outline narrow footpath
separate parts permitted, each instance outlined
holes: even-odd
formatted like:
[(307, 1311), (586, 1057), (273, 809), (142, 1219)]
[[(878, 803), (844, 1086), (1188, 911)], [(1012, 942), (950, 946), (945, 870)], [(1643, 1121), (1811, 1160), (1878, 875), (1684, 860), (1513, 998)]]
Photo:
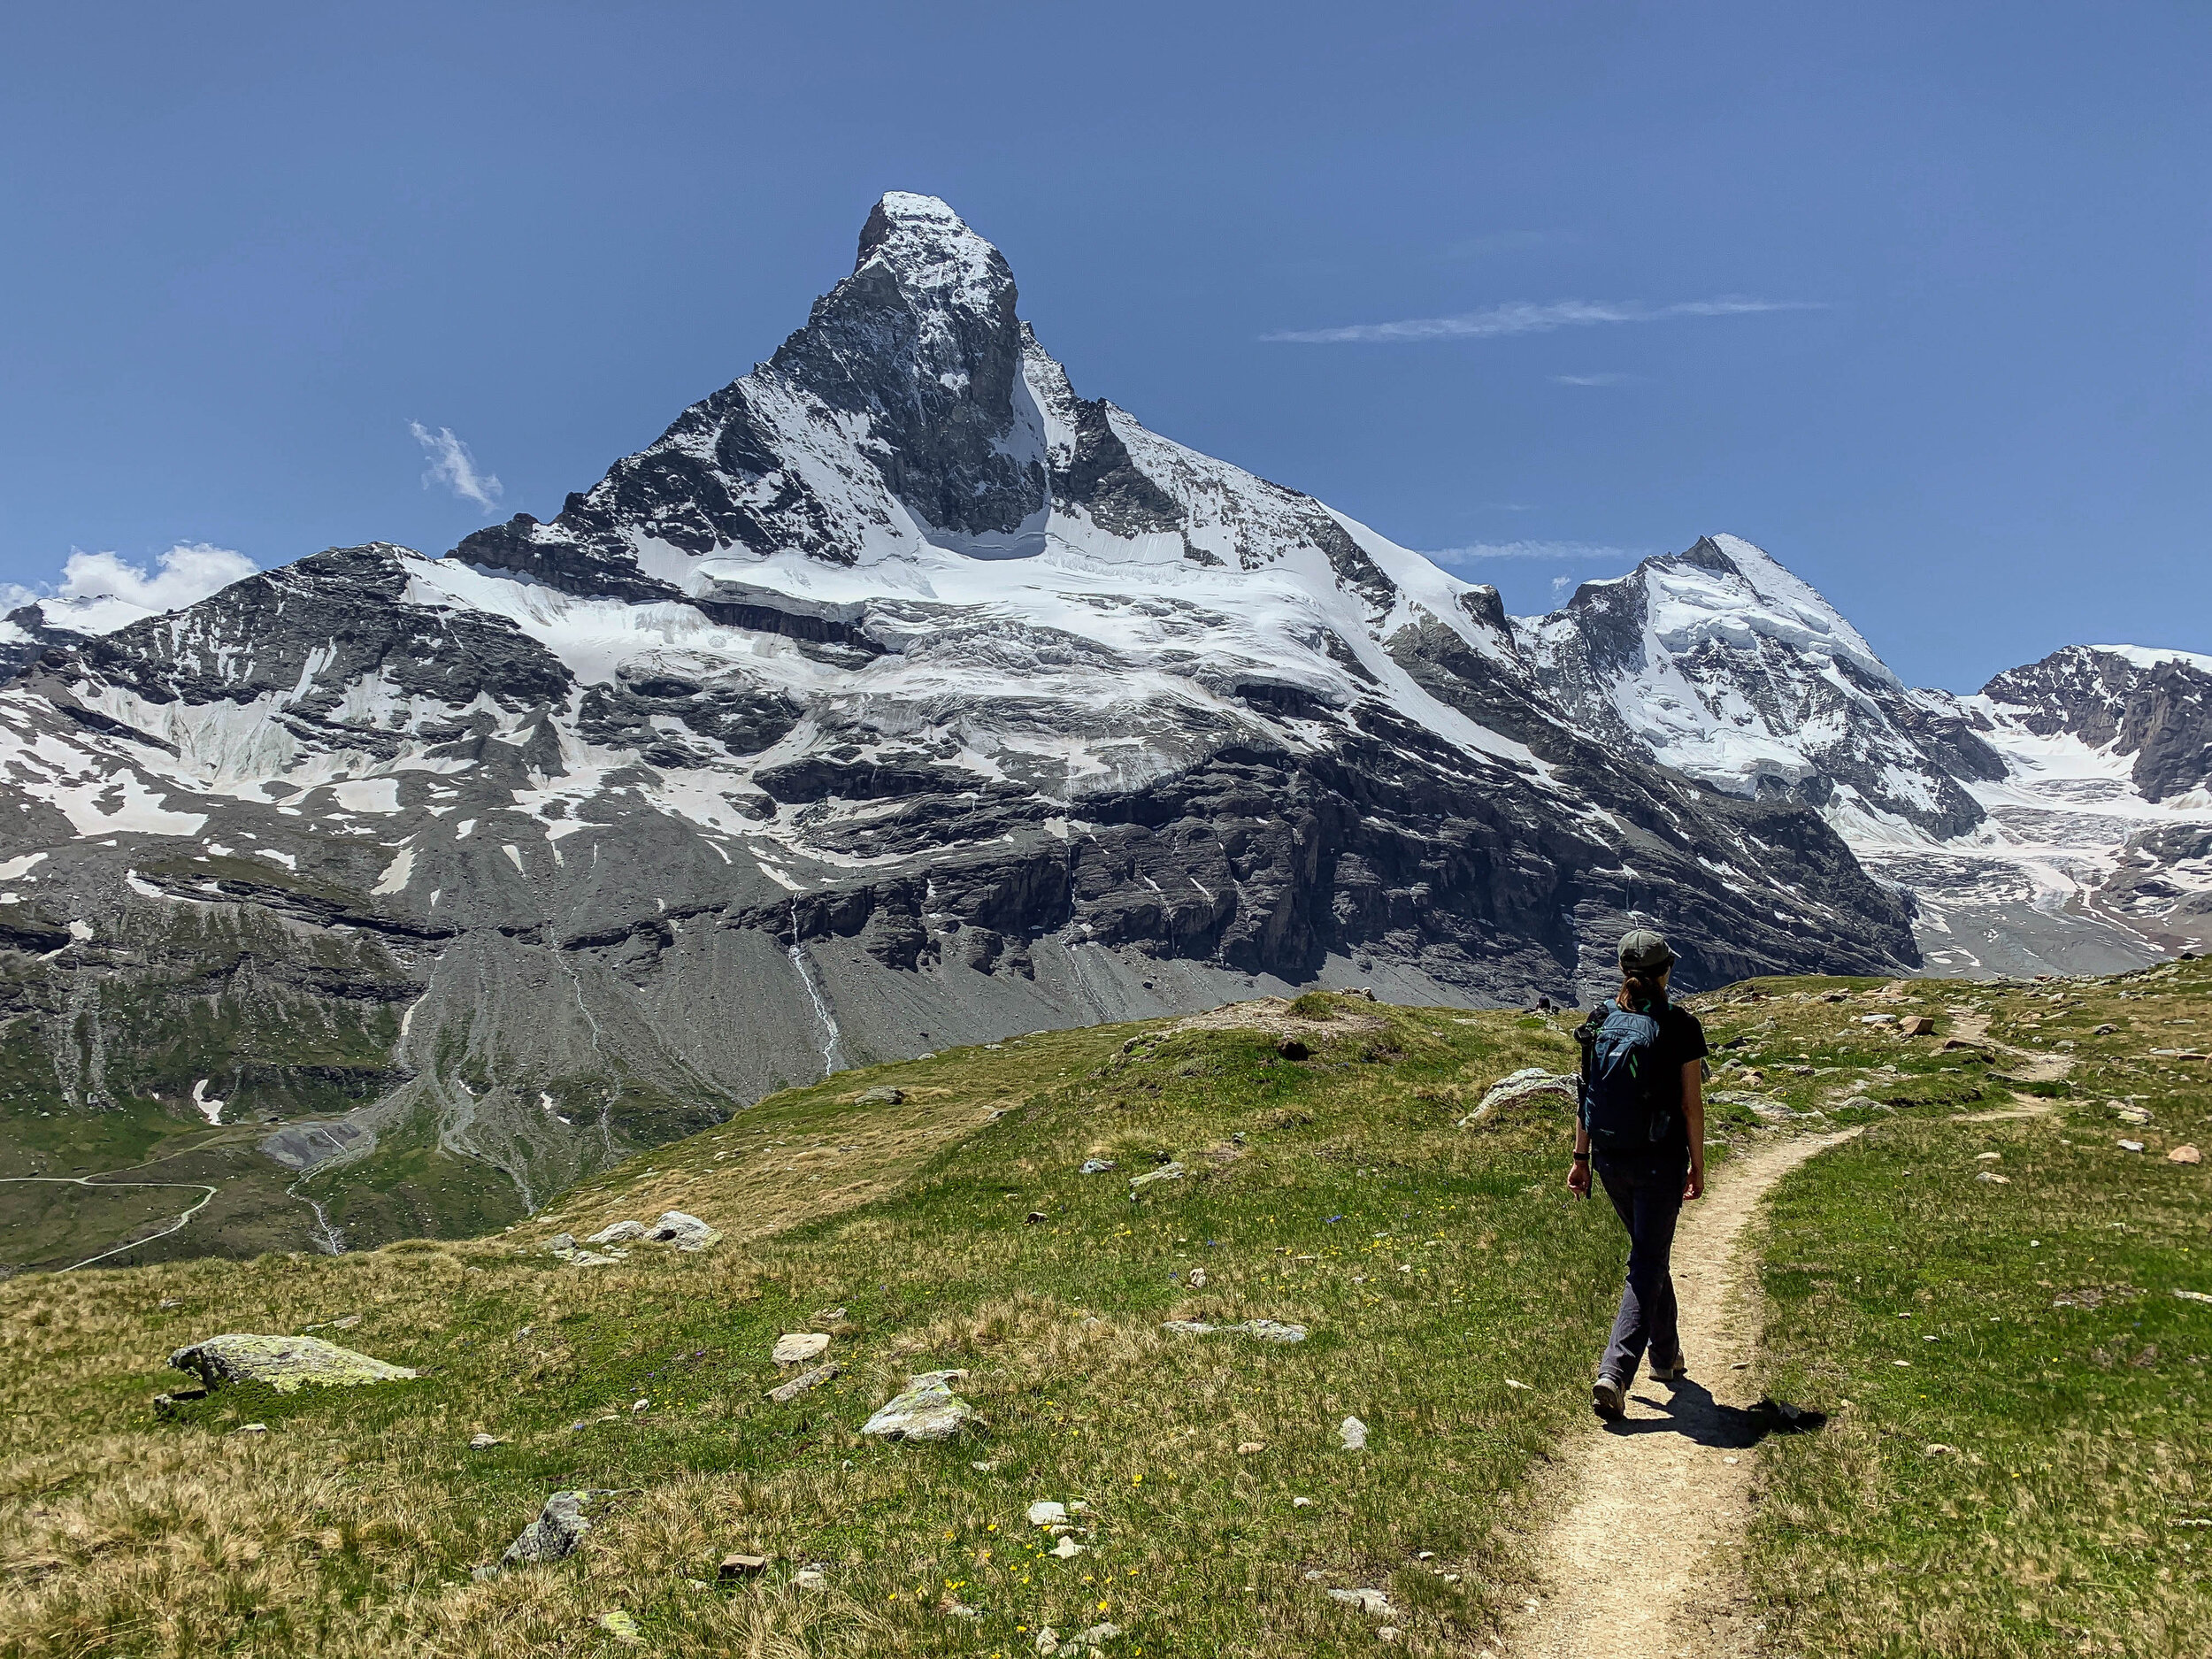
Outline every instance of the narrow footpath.
[(1782, 1176), (1815, 1155), (1859, 1133), (1855, 1130), (1778, 1141), (1716, 1169), (1705, 1197), (1685, 1206), (1672, 1257), (1688, 1379), (1671, 1389), (1639, 1374), (1623, 1423), (1596, 1426), (1568, 1452), (1574, 1502), (1537, 1540), (1544, 1593), (1506, 1637), (1508, 1659), (1702, 1659), (1731, 1650), (1709, 1626), (1727, 1603), (1728, 1576), (1721, 1548), (1743, 1538), (1748, 1517), (1753, 1450), (1765, 1426), (1751, 1411), (1759, 1395), (1747, 1380), (1757, 1340), (1755, 1300), (1740, 1293), (1755, 1262), (1741, 1238), (1762, 1198)]

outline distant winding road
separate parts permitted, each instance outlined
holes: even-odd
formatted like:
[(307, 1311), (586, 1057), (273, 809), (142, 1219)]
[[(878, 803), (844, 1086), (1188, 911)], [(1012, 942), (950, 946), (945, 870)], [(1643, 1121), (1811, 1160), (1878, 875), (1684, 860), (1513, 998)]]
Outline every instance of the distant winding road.
[(72, 1184), (96, 1189), (131, 1187), (164, 1187), (201, 1191), (203, 1197), (159, 1231), (55, 1271), (66, 1272), (143, 1246), (179, 1231), (215, 1196), (219, 1189), (214, 1186), (195, 1183), (110, 1180), (98, 1174), (82, 1177), (35, 1177), (0, 1178), (0, 1184)]

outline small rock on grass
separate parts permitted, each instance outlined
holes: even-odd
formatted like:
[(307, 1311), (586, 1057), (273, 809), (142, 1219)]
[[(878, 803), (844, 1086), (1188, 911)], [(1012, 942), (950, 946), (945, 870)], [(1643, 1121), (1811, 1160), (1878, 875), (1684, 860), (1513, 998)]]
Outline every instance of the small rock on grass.
[(1978, 1172), (1977, 1179), (1982, 1182), (1995, 1184), (2009, 1184), (2010, 1177), (1985, 1169)]
[(1215, 1334), (1244, 1334), (1263, 1341), (1287, 1344), (1302, 1342), (1310, 1333), (1306, 1326), (1263, 1318), (1232, 1325), (1216, 1325), (1202, 1321), (1181, 1320), (1164, 1322), (1161, 1329), (1175, 1333), (1202, 1336)]
[(518, 1533), (503, 1555), (500, 1570), (560, 1561), (571, 1555), (591, 1524), (585, 1512), (593, 1499), (609, 1494), (586, 1489), (556, 1491), (546, 1501), (538, 1517)]
[(2123, 1139), (2116, 1141), (2117, 1148), (2131, 1153), (2141, 1153), (2146, 1149), (2144, 1142)]
[(479, 1432), (472, 1435), (468, 1442), (469, 1449), (476, 1451), (487, 1450), (508, 1442), (501, 1438), (484, 1432)]
[(1130, 1179), (1129, 1187), (1133, 1199), (1145, 1187), (1160, 1183), (1183, 1179), (1187, 1174), (1187, 1167), (1179, 1162), (1172, 1162)]
[(907, 1387), (881, 1408), (862, 1426), (861, 1433), (893, 1440), (934, 1441), (951, 1438), (980, 1420), (972, 1405), (953, 1393), (951, 1384), (966, 1379), (967, 1371), (956, 1370), (910, 1375)]
[(827, 1575), (822, 1569), (810, 1567), (799, 1571), (793, 1575), (792, 1583), (798, 1588), (810, 1590), (820, 1590), (827, 1587)]
[(1207, 1271), (1202, 1267), (1193, 1267), (1187, 1273), (1186, 1282), (1193, 1289), (1203, 1289), (1210, 1280)]
[(625, 1645), (643, 1646), (644, 1640), (641, 1627), (633, 1616), (620, 1609), (602, 1614), (596, 1623), (616, 1640)]
[(1037, 1654), (1046, 1656), (1061, 1655), (1065, 1659), (1100, 1647), (1122, 1633), (1119, 1627), (1109, 1623), (1102, 1623), (1063, 1638), (1051, 1627), (1048, 1626), (1039, 1632), (1035, 1645)]
[(1371, 1587), (1348, 1589), (1332, 1587), (1326, 1593), (1331, 1599), (1355, 1607), (1373, 1618), (1394, 1616), (1395, 1610), (1382, 1590)]
[(769, 1564), (768, 1558), (763, 1555), (743, 1553), (731, 1553), (724, 1556), (719, 1564), (718, 1576), (725, 1580), (757, 1576), (764, 1572)]
[(816, 1333), (796, 1333), (780, 1335), (772, 1351), (772, 1362), (780, 1366), (806, 1365), (818, 1359), (828, 1349), (832, 1340), (828, 1335)]
[(1363, 1451), (1366, 1448), (1368, 1431), (1363, 1421), (1355, 1416), (1348, 1416), (1338, 1429), (1342, 1449), (1351, 1452)]
[(598, 1246), (627, 1241), (642, 1237), (647, 1230), (643, 1223), (634, 1220), (619, 1220), (587, 1237), (584, 1243)]
[(1257, 1454), (1266, 1449), (1263, 1442), (1248, 1441), (1240, 1444), (1236, 1448), (1237, 1455), (1250, 1455)]
[(1079, 1174), (1090, 1175), (1113, 1171), (1118, 1166), (1116, 1160), (1098, 1158), (1089, 1158), (1079, 1166)]
[(2196, 1164), (2201, 1163), (2201, 1155), (2197, 1148), (2191, 1144), (2185, 1144), (2171, 1149), (2167, 1155), (2168, 1161), (2179, 1164)]
[(896, 1105), (903, 1103), (906, 1097), (903, 1090), (895, 1086), (879, 1085), (863, 1091), (855, 1097), (856, 1103)]
[(1051, 1554), (1061, 1560), (1071, 1559), (1084, 1552), (1086, 1547), (1078, 1543), (1071, 1536), (1062, 1536)]
[(1057, 1502), (1040, 1500), (1030, 1504), (1025, 1512), (1025, 1518), (1029, 1525), (1039, 1527), (1051, 1526), (1065, 1523), (1069, 1515), (1064, 1505)]
[(833, 1379), (841, 1374), (841, 1369), (837, 1363), (829, 1363), (805, 1371), (770, 1391), (767, 1397), (775, 1403), (786, 1403), (822, 1383)]

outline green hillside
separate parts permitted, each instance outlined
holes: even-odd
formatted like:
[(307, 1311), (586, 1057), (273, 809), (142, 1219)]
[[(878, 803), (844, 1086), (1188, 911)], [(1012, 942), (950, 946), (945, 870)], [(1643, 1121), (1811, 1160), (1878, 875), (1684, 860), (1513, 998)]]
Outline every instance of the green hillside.
[[(27, 1654), (1012, 1655), (1110, 1624), (1105, 1655), (1368, 1654), (1382, 1625), (1329, 1590), (1379, 1589), (1409, 1652), (1481, 1654), (1536, 1582), (1529, 1531), (1561, 1497), (1549, 1460), (1586, 1422), (1586, 1380), (1617, 1293), (1622, 1244), (1609, 1213), (1563, 1193), (1565, 1112), (1555, 1099), (1458, 1127), (1493, 1081), (1524, 1066), (1571, 1064), (1563, 1021), (1310, 997), (1179, 1021), (1056, 1033), (838, 1076), (617, 1168), (535, 1218), (480, 1240), (19, 1278), (0, 1286), (5, 1423), (0, 1449), (0, 1651)], [(1761, 1447), (1763, 1502), (1747, 1565), (1785, 1653), (2079, 1653), (2093, 1608), (2121, 1652), (2173, 1652), (2206, 1630), (2205, 1533), (2163, 1529), (2112, 1576), (2114, 1517), (2204, 1515), (2201, 1387), (2212, 1307), (2180, 1299), (2204, 1250), (2204, 1171), (2159, 1156), (2208, 1126), (2203, 1063), (2150, 1055), (2212, 1004), (2201, 964), (2092, 985), (1998, 987), (1768, 980), (1704, 999), (1716, 1048), (1715, 1156), (1758, 1139), (1862, 1121), (1867, 1134), (1790, 1179), (1771, 1227), (1772, 1387), (1829, 1424)], [(1917, 1344), (1906, 1393), (1886, 1375), (1900, 1307), (2053, 1319), (2045, 1271), (1986, 1242), (2029, 1223), (2078, 1248), (2092, 1222), (2125, 1224), (2127, 1300), (2067, 1311), (2047, 1394), (2009, 1350), (2002, 1390), (1966, 1340)], [(249, 1385), (156, 1415), (170, 1348), (219, 1333), (311, 1330), (425, 1375), (372, 1388), (280, 1394)], [(2097, 1506), (2044, 1505), (2012, 1554), (1990, 1548), (1993, 1471), (2085, 1456), (2101, 1448)], [(913, 1374), (949, 1369), (982, 1423), (955, 1441), (899, 1446), (857, 1431)], [(1994, 1645), (1965, 1645), (1974, 1578), (2028, 1563), (2120, 1586), (2102, 1602), (2032, 1595), (2051, 1623), (2007, 1612)], [(572, 1557), (477, 1580), (555, 1489), (610, 1493)], [(636, 1242), (608, 1266), (560, 1260), (547, 1240), (676, 1208), (725, 1234), (698, 1255)], [(777, 1404), (779, 1334), (826, 1333), (837, 1377)], [(2106, 1094), (2143, 1094), (2155, 1116), (2144, 1154), (2120, 1154)], [(1302, 1343), (1163, 1331), (1168, 1320), (1301, 1324)], [(1070, 1506), (1073, 1555), (1024, 1517), (1038, 1500)], [(2026, 1099), (2055, 1115), (1990, 1125), (1953, 1120)], [(1978, 1463), (1902, 1461), (1935, 1440), (1975, 1444)], [(767, 1557), (758, 1574), (717, 1576), (731, 1551)], [(1925, 1010), (1938, 1031), (1909, 1039), (1888, 1017)], [(2010, 1180), (1975, 1181), (1993, 1146)], [(1342, 1449), (1346, 1417), (1366, 1425), (1364, 1450)]]

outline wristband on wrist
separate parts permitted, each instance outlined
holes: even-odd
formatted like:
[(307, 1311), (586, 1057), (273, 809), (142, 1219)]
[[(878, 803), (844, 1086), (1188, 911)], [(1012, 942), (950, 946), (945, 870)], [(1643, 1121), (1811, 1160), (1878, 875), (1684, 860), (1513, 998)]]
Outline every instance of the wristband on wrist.
[(1580, 1163), (1587, 1163), (1590, 1158), (1590, 1153), (1584, 1151), (1577, 1151), (1572, 1154), (1573, 1161)]

